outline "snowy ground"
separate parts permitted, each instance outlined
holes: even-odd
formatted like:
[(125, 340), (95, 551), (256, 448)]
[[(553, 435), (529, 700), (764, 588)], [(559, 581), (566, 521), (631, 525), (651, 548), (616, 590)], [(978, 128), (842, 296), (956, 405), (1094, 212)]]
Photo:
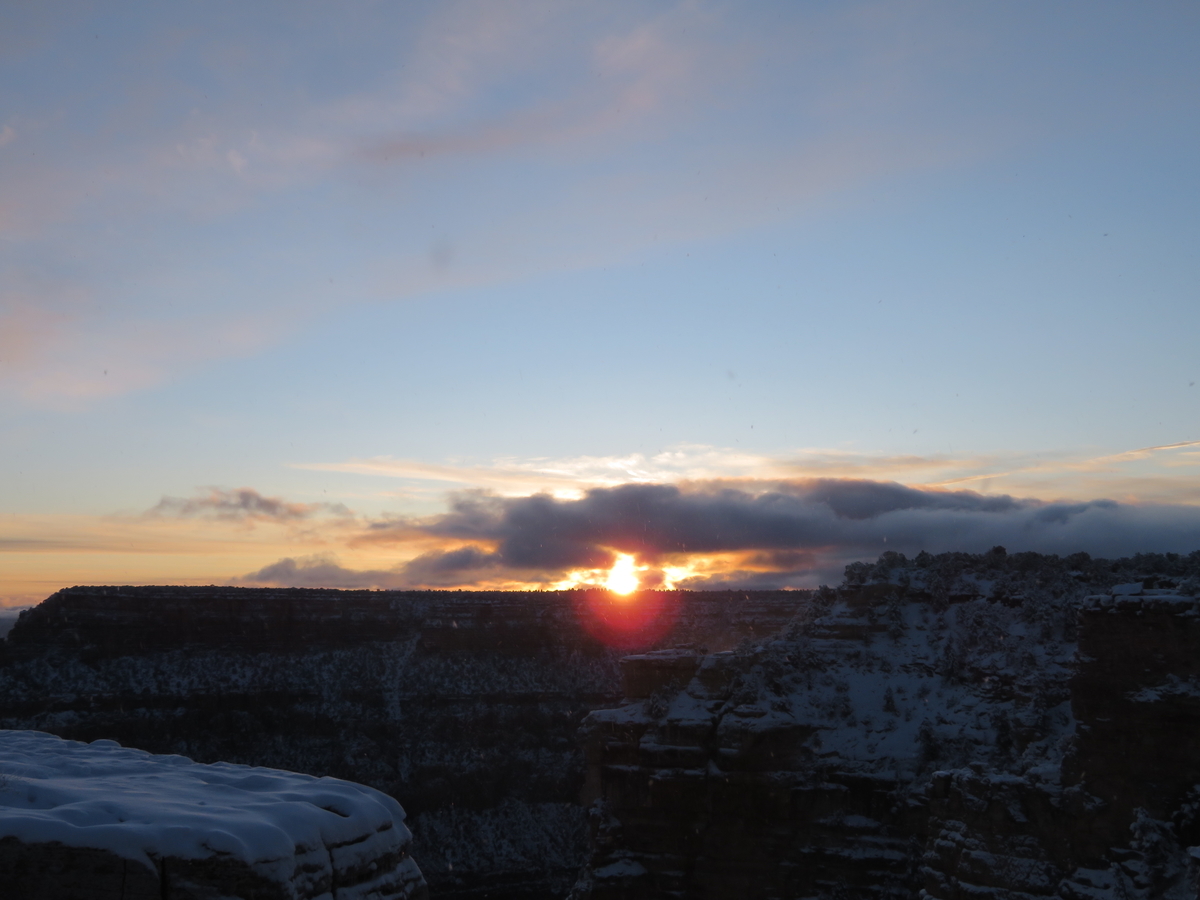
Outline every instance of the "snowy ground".
[[(402, 858), (412, 837), (404, 824), (405, 812), (394, 799), (376, 790), (349, 782), (277, 770), (221, 763), (204, 766), (181, 756), (154, 755), (103, 740), (86, 744), (32, 731), (0, 731), (0, 838), (12, 836), (27, 844), (58, 842), (68, 846), (106, 850), (155, 870), (159, 860), (219, 857), (240, 860), (261, 876), (292, 886), (295, 897), (315, 896), (336, 871), (372, 868), (376, 860)], [(408, 880), (421, 878), (410, 858)], [(367, 884), (356, 896), (373, 896)]]

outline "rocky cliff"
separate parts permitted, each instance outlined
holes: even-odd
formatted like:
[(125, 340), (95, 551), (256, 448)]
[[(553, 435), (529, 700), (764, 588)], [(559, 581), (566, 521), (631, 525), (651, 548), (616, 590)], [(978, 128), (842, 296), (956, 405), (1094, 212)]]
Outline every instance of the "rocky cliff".
[(436, 897), (561, 897), (575, 880), (587, 853), (587, 827), (579, 797), (585, 770), (575, 731), (588, 711), (620, 700), (618, 659), (632, 649), (687, 643), (719, 649), (777, 630), (792, 618), (807, 595), (802, 592), (708, 593), (645, 592), (633, 605), (599, 592), (519, 593), (321, 591), (220, 588), (71, 588), (24, 613), (0, 651), (0, 727), (39, 730), (79, 740), (109, 739), (157, 753), (176, 753), (204, 762), (227, 761), (337, 777), (373, 786), (404, 802), (415, 837), (414, 851)]
[(1196, 678), (1200, 649), (1200, 557), (1145, 556), (1116, 562), (1006, 554), (1000, 549), (984, 555), (884, 556), (876, 566), (852, 565), (842, 588), (823, 591), (775, 638), (716, 655), (677, 650), (636, 654), (622, 661), (624, 704), (591, 713), (583, 724), (594, 854), (573, 895), (580, 898), (900, 898), (1027, 900), (1034, 898), (1194, 897), (1200, 826), (1200, 710)]

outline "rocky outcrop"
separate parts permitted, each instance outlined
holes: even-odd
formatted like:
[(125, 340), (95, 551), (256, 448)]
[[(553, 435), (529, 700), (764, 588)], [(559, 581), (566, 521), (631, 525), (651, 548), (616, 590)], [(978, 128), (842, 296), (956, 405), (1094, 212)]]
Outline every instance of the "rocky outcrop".
[(83, 744), (36, 732), (0, 731), (0, 883), (5, 897), (20, 900), (97, 900), (171, 897), (180, 900), (232, 897), (287, 900), (421, 900), (428, 896), (424, 879), (409, 853), (411, 841), (403, 810), (392, 798), (359, 784), (268, 769), (222, 764), (205, 766), (177, 756), (156, 756), (105, 741)]
[(653, 592), (622, 602), (603, 592), (391, 592), (213, 588), (75, 588), (61, 591), (24, 615), (0, 650), (0, 727), (40, 730), (79, 740), (108, 738), (149, 751), (328, 775), (370, 785), (403, 801), (415, 836), (414, 851), (436, 897), (561, 897), (575, 880), (587, 853), (587, 820), (579, 801), (585, 762), (575, 739), (579, 723), (590, 710), (620, 701), (618, 658), (632, 650), (682, 642), (719, 649), (777, 630), (793, 617), (806, 592), (713, 593)]
[[(1118, 586), (1112, 594), (1089, 598), (1080, 611), (1079, 665), (1071, 686), (1072, 704), (1079, 726), (1075, 750), (1067, 765), (1067, 781), (1083, 784), (1105, 805), (1098, 811), (1094, 842), (1088, 854), (1096, 858), (1124, 832), (1139, 807), (1155, 819), (1168, 819), (1200, 781), (1200, 607), (1194, 597), (1163, 588), (1144, 589), (1141, 583)], [(1185, 835), (1193, 843), (1200, 843), (1200, 831)]]
[(931, 900), (1029, 900), (1033, 898), (1194, 897), (1200, 805), (1197, 765), (1200, 713), (1192, 694), (1200, 652), (1196, 591), (1200, 554), (1110, 562), (997, 552), (981, 556), (885, 557), (875, 567), (853, 566), (842, 589), (824, 591), (776, 638), (720, 655), (681, 650), (639, 654), (621, 661), (626, 703), (590, 714), (583, 725), (594, 841), (593, 859), (574, 891), (577, 898), (723, 897), (924, 898)]

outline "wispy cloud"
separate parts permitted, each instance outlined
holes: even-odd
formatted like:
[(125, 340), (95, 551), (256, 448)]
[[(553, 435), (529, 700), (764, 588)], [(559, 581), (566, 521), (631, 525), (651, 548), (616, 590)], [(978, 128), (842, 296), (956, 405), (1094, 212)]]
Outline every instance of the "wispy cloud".
[[(113, 88), (130, 102), (87, 111), (103, 120), (82, 141), (70, 106), (7, 121), (0, 130), (0, 149), (31, 148), (0, 170), (0, 232), (45, 251), (49, 270), (90, 268), (81, 278), (109, 312), (54, 322), (58, 339), (32, 338), (20, 373), (4, 382), (32, 403), (107, 397), (158, 385), (190, 367), (271, 346), (290, 331), (280, 324), (346, 305), (346, 293), (281, 285), (270, 299), (241, 285), (221, 286), (263, 311), (248, 323), (243, 302), (212, 311), (212, 293), (159, 284), (147, 241), (165, 228), (178, 230), (177, 247), (186, 246), (214, 220), (259, 236), (250, 212), (277, 224), (295, 219), (294, 201), (319, 184), (340, 197), (354, 192), (365, 230), (398, 236), (359, 264), (366, 284), (356, 297), (409, 297), (449, 286), (507, 283), (541, 273), (606, 265), (679, 242), (717, 237), (822, 208), (830, 198), (886, 177), (992, 156), (1014, 132), (1009, 117), (931, 101), (937, 66), (963, 64), (963, 36), (932, 7), (901, 18), (867, 4), (758, 19), (720, 3), (684, 2), (651, 6), (460, 2), (398, 13), (315, 14), (306, 44), (258, 33), (250, 53), (244, 35), (201, 24), (185, 47), (178, 43), (178, 22), (150, 18), (123, 52), (145, 64)], [(312, 49), (328, 52), (325, 35), (374, 37), (386, 35), (348, 79), (313, 78)], [(451, 215), (460, 231), (450, 235), (407, 234), (402, 223)], [(394, 220), (366, 198), (396, 196)], [(222, 265), (201, 249), (189, 263), (199, 270)], [(513, 176), (532, 162), (543, 172), (535, 182)], [(169, 322), (159, 315), (168, 296), (182, 313)], [(279, 71), (294, 74), (298, 90), (281, 91)], [(99, 260), (85, 260), (99, 236), (107, 243)], [(228, 333), (252, 334), (230, 351)], [(313, 219), (340, 218), (326, 206)], [(122, 285), (101, 298), (97, 285)]]
[(163, 497), (158, 504), (147, 512), (147, 516), (210, 517), (220, 520), (250, 523), (259, 521), (294, 522), (309, 519), (320, 513), (348, 516), (353, 513), (342, 504), (321, 503), (309, 504), (290, 502), (278, 497), (267, 497), (252, 488), (242, 488), (231, 490), (211, 487), (192, 498)]
[(299, 313), (282, 326), (270, 310), (247, 313), (184, 315), (174, 318), (132, 316), (127, 312), (105, 312), (98, 301), (77, 287), (62, 296), (37, 298), (29, 295), (0, 302), (0, 391), (36, 406), (69, 409), (91, 400), (115, 396), (150, 387), (209, 361), (249, 356), (280, 340), (303, 321)]
[(999, 453), (957, 456), (877, 454), (851, 450), (812, 448), (775, 456), (702, 445), (679, 445), (658, 453), (554, 458), (501, 458), (488, 463), (440, 463), (381, 457), (334, 463), (294, 463), (293, 468), (394, 478), (415, 486), (440, 487), (450, 485), (486, 490), (507, 497), (546, 491), (560, 498), (577, 497), (590, 488), (635, 483), (674, 483), (722, 479), (730, 482), (836, 478), (896, 481), (910, 486), (935, 489), (972, 488), (992, 493), (1080, 500), (1107, 495), (1129, 502), (1200, 503), (1200, 484), (1191, 468), (1200, 465), (1199, 441), (1186, 441), (1113, 453), (1062, 452), (1046, 454)]
[(74, 317), (70, 312), (44, 308), (22, 298), (10, 296), (0, 299), (0, 365), (9, 371), (18, 366), (22, 366), (39, 356), (45, 347), (52, 344)]
[(761, 477), (773, 471), (784, 476), (789, 467), (767, 457), (711, 447), (686, 445), (651, 455), (637, 453), (618, 456), (583, 456), (563, 458), (501, 459), (487, 465), (440, 463), (382, 457), (349, 460), (343, 463), (295, 463), (292, 467), (304, 470), (338, 472), (394, 478), (416, 483), (429, 482), (467, 486), (513, 496), (546, 490), (559, 496), (577, 496), (590, 486), (712, 478)]
[[(386, 164), (447, 155), (488, 153), (517, 149), (551, 150), (596, 141), (635, 124), (644, 127), (648, 116), (662, 113), (671, 101), (692, 101), (721, 80), (716, 73), (736, 71), (734, 56), (742, 51), (713, 39), (717, 16), (697, 4), (678, 4), (644, 16), (580, 17), (578, 9), (520, 6), (504, 9), (495, 4), (457, 4), (433, 20), (396, 99), (382, 97), (353, 104), (356, 119), (369, 111), (373, 120), (404, 123), (408, 129), (395, 135), (371, 137), (362, 147), (365, 158)], [(537, 92), (517, 91), (518, 100), (499, 115), (481, 111), (481, 102), (500, 85), (525, 82), (534, 73), (541, 77)], [(594, 32), (581, 29), (581, 19), (590, 19)]]
[[(306, 518), (289, 518), (287, 508), (297, 505), (283, 501), (282, 517), (260, 517), (250, 521), (236, 513), (217, 514), (211, 511), (184, 516), (173, 514), (70, 515), (66, 514), (7, 514), (0, 518), (0, 606), (38, 602), (60, 588), (76, 584), (209, 584), (226, 582), (232, 574), (261, 567), (269, 561), (296, 554), (309, 555), (342, 546), (346, 537), (362, 530), (362, 522), (316, 511)], [(394, 553), (349, 553), (347, 562), (361, 569), (387, 561)], [(420, 554), (427, 545), (415, 540), (412, 555)]]

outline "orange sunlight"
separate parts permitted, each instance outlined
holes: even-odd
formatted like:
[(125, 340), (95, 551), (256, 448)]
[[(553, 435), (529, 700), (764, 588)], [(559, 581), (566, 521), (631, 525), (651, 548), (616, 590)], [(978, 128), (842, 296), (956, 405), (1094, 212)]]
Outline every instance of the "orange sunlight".
[(633, 556), (628, 554), (618, 554), (617, 559), (610, 570), (604, 585), (607, 589), (615, 593), (625, 595), (630, 594), (639, 587), (639, 579)]

